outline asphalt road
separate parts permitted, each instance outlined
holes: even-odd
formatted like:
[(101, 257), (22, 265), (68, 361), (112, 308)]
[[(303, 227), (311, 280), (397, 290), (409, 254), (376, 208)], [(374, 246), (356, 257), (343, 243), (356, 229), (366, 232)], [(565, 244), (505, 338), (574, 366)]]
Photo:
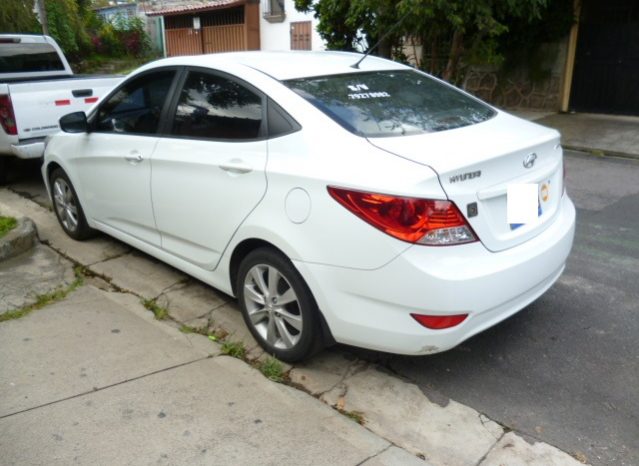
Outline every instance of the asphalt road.
[[(519, 314), (448, 352), (426, 357), (405, 357), (341, 348), (382, 364), (392, 371), (419, 385), (426, 395), (434, 401), (445, 405), (450, 398), (470, 406), (508, 427), (533, 438), (553, 444), (595, 465), (639, 465), (639, 161), (592, 157), (575, 153), (567, 153), (567, 188), (578, 209), (576, 241), (564, 274), (551, 290)], [(21, 164), (12, 171), (11, 189), (42, 203), (46, 202), (36, 163)]]

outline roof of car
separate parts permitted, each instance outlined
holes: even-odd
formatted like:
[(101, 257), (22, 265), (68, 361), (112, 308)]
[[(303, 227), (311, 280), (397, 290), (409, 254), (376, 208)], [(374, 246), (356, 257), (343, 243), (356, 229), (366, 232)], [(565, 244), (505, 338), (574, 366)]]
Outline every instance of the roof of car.
[(238, 52), (172, 57), (154, 62), (153, 66), (180, 65), (213, 67), (217, 64), (228, 63), (234, 63), (253, 68), (280, 80), (317, 76), (351, 73), (362, 71), (404, 69), (408, 66), (399, 63), (373, 56), (369, 56), (363, 60), (357, 69), (352, 66), (364, 56), (357, 53), (328, 51), (322, 52), (300, 51), (292, 51), (272, 52), (257, 51), (253, 52)]

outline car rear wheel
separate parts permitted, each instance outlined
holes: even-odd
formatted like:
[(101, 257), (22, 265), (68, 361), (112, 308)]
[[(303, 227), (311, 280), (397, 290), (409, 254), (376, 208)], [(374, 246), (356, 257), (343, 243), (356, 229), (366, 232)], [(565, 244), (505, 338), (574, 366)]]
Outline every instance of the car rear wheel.
[(66, 173), (62, 169), (58, 168), (52, 171), (50, 178), (51, 194), (56, 215), (60, 224), (67, 235), (76, 240), (83, 240), (94, 236), (95, 231), (88, 226), (83, 210), (80, 204), (76, 193)]
[(237, 280), (237, 293), (245, 322), (253, 335), (266, 352), (286, 362), (294, 362), (310, 357), (322, 348), (321, 327), (319, 323), (319, 311), (312, 295), (303, 279), (288, 258), (273, 249), (263, 248), (250, 252), (240, 264)]

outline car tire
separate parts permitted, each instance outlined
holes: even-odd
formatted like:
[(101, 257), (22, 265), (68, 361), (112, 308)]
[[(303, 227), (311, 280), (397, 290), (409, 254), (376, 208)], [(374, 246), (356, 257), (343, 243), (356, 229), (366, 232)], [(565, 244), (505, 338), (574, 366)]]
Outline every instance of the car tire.
[(84, 240), (94, 236), (96, 232), (88, 226), (84, 213), (75, 190), (70, 180), (65, 172), (61, 168), (56, 168), (51, 174), (49, 179), (54, 212), (61, 226), (67, 235), (76, 240)]
[(279, 252), (270, 248), (260, 248), (249, 253), (242, 261), (239, 267), (236, 284), (237, 295), (245, 322), (254, 337), (266, 352), (285, 362), (296, 362), (308, 358), (322, 349), (322, 334), (318, 307), (308, 287), (289, 259)]

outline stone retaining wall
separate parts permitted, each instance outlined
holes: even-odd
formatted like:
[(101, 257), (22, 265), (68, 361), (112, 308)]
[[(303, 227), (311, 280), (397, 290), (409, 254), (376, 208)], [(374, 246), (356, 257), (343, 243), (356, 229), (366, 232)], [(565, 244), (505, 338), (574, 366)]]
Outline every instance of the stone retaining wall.
[(561, 104), (561, 97), (564, 69), (567, 51), (567, 42), (546, 45), (542, 48), (544, 64), (543, 68), (551, 70), (547, 79), (535, 80), (530, 78), (531, 73), (526, 65), (509, 73), (503, 73), (497, 66), (472, 66), (467, 71), (462, 86), (465, 90), (490, 103), (500, 107), (554, 111), (559, 111)]

